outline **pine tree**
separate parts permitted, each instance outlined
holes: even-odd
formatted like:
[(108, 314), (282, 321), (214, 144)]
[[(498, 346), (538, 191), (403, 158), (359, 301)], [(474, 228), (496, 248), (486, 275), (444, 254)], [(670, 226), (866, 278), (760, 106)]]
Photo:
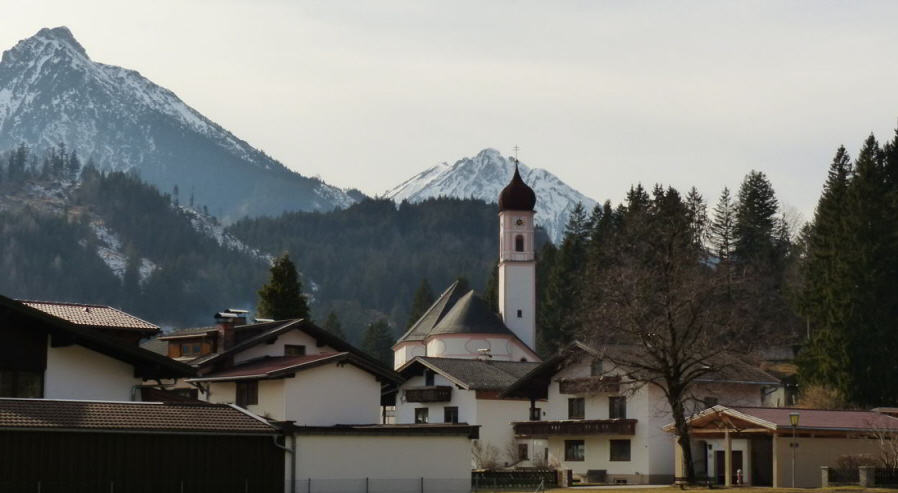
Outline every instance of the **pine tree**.
[(394, 337), (386, 320), (382, 320), (368, 325), (363, 336), (362, 345), (363, 350), (375, 359), (392, 368), (393, 358), (392, 347), (395, 341)]
[(342, 325), (337, 315), (334, 311), (330, 311), (324, 323), (322, 328), (326, 331), (344, 340), (346, 339), (345, 334), (342, 329)]
[(698, 247), (702, 246), (707, 236), (708, 221), (707, 206), (702, 196), (698, 191), (696, 187), (692, 187), (687, 194), (685, 203), (687, 211), (687, 215), (690, 225), (690, 231), (694, 244)]
[(285, 253), (276, 259), (270, 269), (270, 278), (268, 283), (258, 292), (259, 300), (257, 311), (260, 317), (281, 320), (303, 318), (309, 318), (309, 310), (305, 296), (301, 291), (301, 283), (295, 266), (290, 259), (289, 254)]
[(484, 292), (484, 299), (493, 311), (495, 313), (499, 313), (500, 309), (499, 304), (499, 274), (498, 259), (493, 265), (490, 276), (487, 282)]
[(730, 258), (732, 254), (734, 246), (735, 210), (736, 206), (734, 202), (728, 187), (724, 188), (713, 211), (713, 216), (708, 231), (708, 237), (709, 243), (713, 251), (722, 261)]
[(406, 328), (411, 328), (435, 301), (435, 297), (426, 278), (421, 280), (421, 282), (415, 293), (410, 314)]
[(773, 245), (775, 234), (775, 217), (778, 210), (778, 203), (772, 186), (764, 173), (752, 170), (745, 178), (738, 193), (738, 202), (735, 208), (734, 241), (734, 255), (739, 264), (761, 266), (766, 264), (773, 252)]

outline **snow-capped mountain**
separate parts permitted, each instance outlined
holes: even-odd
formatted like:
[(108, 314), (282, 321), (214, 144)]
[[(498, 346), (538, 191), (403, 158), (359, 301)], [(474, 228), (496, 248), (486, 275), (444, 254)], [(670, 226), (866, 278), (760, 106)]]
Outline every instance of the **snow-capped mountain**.
[(10, 149), (23, 142), (37, 152), (64, 142), (69, 150), (76, 150), (83, 163), (91, 160), (101, 169), (135, 170), (147, 181), (168, 193), (177, 185), (184, 197), (191, 189), (197, 204), (208, 206), (210, 211), (225, 218), (238, 218), (245, 215), (278, 214), (285, 210), (325, 210), (348, 205), (356, 201), (341, 190), (315, 179), (301, 176), (208, 119), (179, 99), (173, 92), (155, 84), (135, 71), (92, 61), (67, 28), (43, 29), (4, 52), (0, 64), (0, 150)]
[[(489, 202), (496, 202), (500, 192), (510, 181), (514, 172), (514, 162), (494, 149), (485, 149), (472, 158), (464, 158), (451, 165), (445, 162), (432, 167), (385, 192), (384, 196), (398, 203), (403, 201), (416, 202), (435, 197), (477, 198)], [(570, 212), (577, 203), (581, 203), (590, 211), (596, 205), (595, 201), (572, 188), (544, 169), (530, 168), (521, 163), (519, 167), (522, 178), (536, 193), (536, 223), (544, 227), (555, 243), (560, 242)]]

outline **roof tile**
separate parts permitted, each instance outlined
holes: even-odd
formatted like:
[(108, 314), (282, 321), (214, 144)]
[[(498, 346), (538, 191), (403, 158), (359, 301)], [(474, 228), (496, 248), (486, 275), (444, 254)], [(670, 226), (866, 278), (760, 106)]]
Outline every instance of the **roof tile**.
[(18, 300), (23, 304), (51, 315), (78, 325), (115, 329), (139, 330), (144, 331), (159, 331), (160, 327), (109, 306), (67, 303)]

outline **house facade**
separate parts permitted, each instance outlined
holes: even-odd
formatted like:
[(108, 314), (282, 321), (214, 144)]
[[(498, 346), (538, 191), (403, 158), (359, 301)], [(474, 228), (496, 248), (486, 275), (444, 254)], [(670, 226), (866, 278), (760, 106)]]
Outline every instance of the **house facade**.
[[(502, 395), (506, 397), (529, 398), (531, 403), (530, 419), (512, 423), (515, 438), (528, 449), (529, 457), (540, 457), (551, 465), (572, 471), (581, 481), (638, 484), (670, 484), (675, 476), (672, 436), (663, 429), (671, 420), (669, 406), (661, 389), (651, 385), (643, 385), (627, 379), (626, 372), (607, 361), (607, 353), (580, 343), (574, 343), (508, 388)], [(778, 385), (778, 380), (750, 366), (735, 360), (731, 363), (740, 367), (727, 373), (727, 380), (721, 380), (711, 376), (696, 384), (691, 393), (697, 397), (690, 405), (704, 406), (708, 403), (724, 402), (760, 406), (765, 391)]]

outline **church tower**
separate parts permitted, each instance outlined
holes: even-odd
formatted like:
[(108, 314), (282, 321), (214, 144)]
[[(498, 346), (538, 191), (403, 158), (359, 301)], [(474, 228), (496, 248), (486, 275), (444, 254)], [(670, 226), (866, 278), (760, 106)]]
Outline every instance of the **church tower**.
[(499, 302), (500, 314), (506, 326), (523, 342), (532, 350), (536, 350), (536, 322), (535, 317), (536, 295), (535, 289), (536, 277), (534, 250), (534, 221), (536, 198), (534, 191), (521, 179), (516, 159), (513, 179), (501, 192), (498, 199), (500, 232), (499, 289)]

